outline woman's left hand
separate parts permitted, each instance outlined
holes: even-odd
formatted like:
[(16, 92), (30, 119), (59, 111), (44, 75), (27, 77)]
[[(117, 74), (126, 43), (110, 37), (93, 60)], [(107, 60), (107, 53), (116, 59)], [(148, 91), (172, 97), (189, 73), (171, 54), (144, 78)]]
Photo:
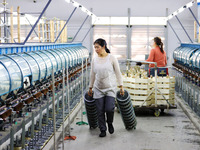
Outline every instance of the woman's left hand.
[(120, 95), (123, 96), (124, 95), (124, 91), (123, 87), (120, 87)]

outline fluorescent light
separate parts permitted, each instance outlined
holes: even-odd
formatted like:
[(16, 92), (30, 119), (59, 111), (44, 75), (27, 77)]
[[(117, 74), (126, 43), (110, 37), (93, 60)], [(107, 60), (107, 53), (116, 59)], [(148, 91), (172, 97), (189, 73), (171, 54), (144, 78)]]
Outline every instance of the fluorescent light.
[(92, 17), (95, 21), (97, 18), (97, 16), (93, 14), (92, 13)]
[(84, 12), (87, 12), (87, 9), (83, 6), (81, 6), (81, 10)]
[[(174, 17), (175, 16), (179, 13), (183, 12), (185, 9), (185, 8), (189, 8), (192, 7), (195, 2), (194, 0), (190, 2), (185, 5), (184, 6), (180, 8), (176, 11), (167, 17), (168, 19), (168, 20)], [(198, 0), (199, 1), (200, 3), (200, 0)]]
[(194, 3), (194, 1), (192, 1), (186, 4), (187, 9), (188, 8), (192, 7)]
[(81, 10), (85, 13), (87, 13), (87, 15), (92, 16), (92, 19), (95, 20), (96, 20), (97, 17), (91, 12), (86, 8), (79, 3), (73, 0), (64, 0), (69, 3), (71, 2), (73, 5), (73, 6), (78, 8), (79, 6)]
[(171, 15), (168, 16), (168, 20), (172, 19), (173, 17), (172, 13)]
[(180, 7), (182, 8), (178, 9), (178, 13), (179, 13), (183, 12), (185, 8), (184, 7)]
[(175, 16), (179, 13), (176, 11), (172, 14)]
[(73, 2), (73, 6), (75, 7), (79, 7), (80, 5), (80, 4), (74, 1)]
[(87, 14), (90, 16), (93, 14), (89, 11), (87, 11)]
[(64, 0), (68, 3), (70, 3), (72, 1), (70, 0)]
[(100, 20), (92, 13), (91, 15), (92, 19), (92, 24), (94, 25), (96, 21)]

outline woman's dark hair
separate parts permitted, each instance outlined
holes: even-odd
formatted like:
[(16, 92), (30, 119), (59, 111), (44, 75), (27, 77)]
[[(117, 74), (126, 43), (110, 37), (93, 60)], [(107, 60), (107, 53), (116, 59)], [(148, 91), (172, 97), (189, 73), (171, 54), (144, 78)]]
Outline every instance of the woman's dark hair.
[(156, 37), (155, 36), (154, 41), (156, 44), (157, 45), (160, 47), (160, 51), (163, 53), (164, 53), (163, 46), (163, 44), (160, 37)]
[(107, 47), (107, 44), (105, 40), (100, 38), (98, 39), (94, 42), (94, 45), (97, 44), (101, 46), (101, 47), (105, 46), (105, 51), (108, 53), (110, 53), (110, 51)]

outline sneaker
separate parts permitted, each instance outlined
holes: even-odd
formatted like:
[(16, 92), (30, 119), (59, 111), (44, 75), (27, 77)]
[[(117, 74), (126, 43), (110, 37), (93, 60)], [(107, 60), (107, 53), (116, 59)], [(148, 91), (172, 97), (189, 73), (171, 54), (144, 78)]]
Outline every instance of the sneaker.
[(114, 128), (112, 124), (108, 124), (108, 130), (110, 134), (113, 134), (114, 132)]
[(101, 134), (100, 132), (99, 137), (105, 137), (106, 135), (106, 131), (101, 131)]

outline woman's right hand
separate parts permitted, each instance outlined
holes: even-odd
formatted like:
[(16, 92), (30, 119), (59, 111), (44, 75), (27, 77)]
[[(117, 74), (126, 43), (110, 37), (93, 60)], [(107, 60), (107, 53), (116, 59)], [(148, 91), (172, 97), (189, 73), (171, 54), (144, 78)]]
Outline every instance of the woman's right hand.
[(124, 94), (124, 90), (122, 85), (119, 86), (120, 90), (120, 95), (123, 96)]
[(93, 94), (92, 88), (89, 88), (88, 94), (91, 98), (92, 96), (92, 92)]

